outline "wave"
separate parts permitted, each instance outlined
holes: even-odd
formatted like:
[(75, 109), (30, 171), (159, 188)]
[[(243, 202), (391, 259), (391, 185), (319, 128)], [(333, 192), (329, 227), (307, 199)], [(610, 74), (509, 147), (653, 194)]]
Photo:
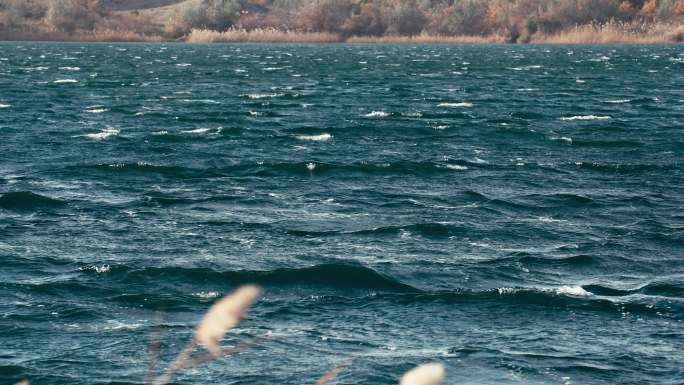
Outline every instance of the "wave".
[(473, 107), (473, 104), (468, 102), (456, 102), (452, 103), (447, 102), (438, 104), (438, 107), (457, 108), (468, 108)]
[[(679, 299), (684, 299), (684, 286), (679, 282), (654, 282), (639, 288), (628, 290), (614, 289), (596, 284), (523, 287), (495, 287), (483, 289), (472, 289), (424, 290), (359, 263), (333, 262), (298, 268), (285, 268), (263, 271), (244, 270), (230, 271), (218, 271), (210, 268), (152, 267), (135, 268), (124, 265), (113, 265), (107, 270), (99, 272), (93, 269), (83, 268), (79, 269), (82, 275), (63, 280), (32, 284), (20, 282), (8, 284), (15, 285), (40, 293), (76, 293), (88, 291), (95, 296), (103, 296), (113, 301), (139, 304), (146, 307), (162, 307), (167, 309), (184, 309), (202, 301), (220, 296), (215, 290), (187, 292), (181, 295), (163, 292), (155, 294), (121, 294), (119, 286), (141, 285), (147, 282), (169, 282), (179, 287), (198, 286), (202, 288), (229, 287), (249, 283), (253, 283), (272, 288), (303, 287), (318, 291), (322, 288), (336, 289), (341, 291), (321, 295), (357, 306), (361, 303), (381, 301), (405, 305), (411, 303), (478, 304), (477, 306), (522, 306), (529, 305), (537, 307), (624, 313), (638, 313), (679, 318), (684, 316), (684, 306)], [(360, 294), (349, 289), (371, 290), (371, 293)], [(318, 306), (316, 301), (301, 306)]]
[(15, 210), (22, 210), (40, 208), (48, 208), (61, 206), (65, 204), (63, 201), (56, 199), (33, 193), (29, 191), (21, 191), (17, 192), (11, 192), (0, 195), (0, 208)]
[(262, 99), (267, 99), (280, 97), (284, 96), (284, 94), (278, 93), (249, 93), (251, 94), (246, 94), (240, 95), (249, 99), (253, 99), (257, 100)]
[(373, 118), (371, 117), (380, 118), (387, 117), (391, 115), (392, 114), (382, 111), (373, 111), (369, 113), (368, 113), (362, 116)]
[(85, 137), (96, 140), (103, 140), (113, 136), (117, 136), (120, 132), (120, 130), (113, 128), (106, 128), (101, 131), (101, 132), (82, 135), (84, 137)]
[(314, 135), (300, 135), (296, 137), (297, 139), (305, 141), (328, 141), (332, 139), (332, 135), (328, 133), (322, 133), (324, 134)]
[(288, 230), (287, 232), (292, 235), (306, 237), (319, 237), (345, 235), (389, 235), (414, 234), (429, 238), (443, 238), (453, 236), (468, 231), (465, 227), (455, 225), (447, 223), (427, 223), (413, 224), (402, 226), (385, 226), (368, 229), (344, 232), (345, 231), (321, 231), (299, 230)]
[(585, 286), (586, 289), (598, 295), (614, 297), (622, 297), (640, 294), (641, 295), (666, 297), (679, 298), (684, 298), (684, 282), (664, 281), (656, 281), (631, 289), (620, 289), (594, 284)]
[(583, 168), (598, 172), (613, 173), (623, 174), (640, 173), (657, 171), (662, 172), (668, 170), (673, 170), (678, 168), (675, 164), (648, 164), (620, 163), (579, 162), (577, 165)]
[(299, 268), (284, 268), (267, 271), (252, 271), (248, 270), (236, 271), (217, 271), (209, 268), (151, 267), (140, 269), (133, 269), (122, 266), (111, 266), (111, 273), (126, 282), (141, 282), (161, 280), (175, 282), (185, 282), (189, 280), (204, 283), (209, 282), (238, 284), (253, 283), (268, 286), (312, 285), (339, 288), (351, 288), (385, 290), (401, 292), (414, 292), (419, 291), (413, 287), (360, 264), (344, 263), (329, 263)]
[(574, 121), (578, 120), (580, 121), (601, 120), (608, 120), (613, 118), (610, 116), (606, 116), (586, 115), (576, 115), (578, 116), (564, 117), (559, 118), (560, 120), (567, 121)]

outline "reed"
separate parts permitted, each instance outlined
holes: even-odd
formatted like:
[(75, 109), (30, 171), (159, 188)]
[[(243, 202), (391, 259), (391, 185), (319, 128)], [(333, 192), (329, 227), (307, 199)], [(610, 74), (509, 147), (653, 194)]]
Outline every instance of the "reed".
[(267, 28), (250, 30), (242, 29), (230, 29), (222, 32), (205, 29), (194, 29), (186, 36), (185, 41), (189, 43), (230, 43), (234, 42), (257, 43), (335, 43), (343, 41), (338, 34), (322, 32), (304, 32)]
[(570, 29), (565, 30), (552, 34), (537, 34), (532, 36), (530, 43), (564, 44), (650, 44), (679, 42), (684, 41), (684, 26), (664, 23), (628, 23), (608, 22), (610, 23), (580, 25)]
[(73, 36), (75, 41), (104, 42), (161, 42), (165, 39), (158, 35), (152, 35), (142, 34), (134, 31), (116, 30), (93, 30), (95, 31), (81, 33)]
[[(261, 294), (261, 289), (253, 285), (247, 285), (239, 288), (233, 293), (220, 300), (211, 307), (196, 328), (194, 338), (189, 341), (186, 346), (168, 366), (161, 375), (157, 375), (157, 360), (161, 346), (161, 331), (155, 331), (150, 346), (150, 359), (146, 384), (151, 385), (165, 385), (170, 381), (174, 374), (182, 370), (195, 367), (241, 351), (254, 345), (258, 342), (243, 343), (233, 348), (224, 348), (220, 344), (226, 333), (237, 325), (244, 317), (251, 306)], [(210, 353), (206, 354), (193, 355), (198, 345), (203, 347)]]
[(433, 35), (425, 33), (411, 36), (390, 35), (386, 36), (352, 36), (345, 41), (351, 43), (374, 44), (476, 44), (499, 43), (506, 43), (506, 38), (497, 35), (483, 36), (476, 36), (460, 35), (456, 36), (440, 35)]
[(424, 364), (413, 369), (404, 374), (400, 382), (400, 385), (438, 385), (442, 383), (445, 375), (445, 370), (443, 365), (438, 363), (433, 363), (429, 364)]
[[(160, 375), (157, 370), (158, 359), (160, 355), (161, 348), (162, 328), (158, 326), (153, 330), (150, 346), (148, 369), (145, 381), (145, 385), (166, 385), (176, 373), (184, 369), (193, 368), (226, 356), (240, 352), (261, 342), (263, 338), (258, 338), (251, 342), (240, 344), (233, 348), (226, 348), (221, 346), (221, 342), (227, 332), (239, 324), (253, 304), (260, 296), (262, 292), (261, 288), (253, 285), (244, 285), (211, 306), (196, 328), (194, 336), (185, 347)], [(401, 379), (399, 385), (438, 385), (442, 383), (445, 375), (444, 365), (437, 363), (432, 363), (419, 366), (405, 373)], [(323, 375), (315, 385), (327, 385), (351, 364), (351, 358), (336, 366)], [(200, 345), (210, 353), (207, 354), (194, 354)], [(28, 380), (23, 380), (14, 385), (30, 385)], [(162, 319), (157, 319), (160, 325)]]

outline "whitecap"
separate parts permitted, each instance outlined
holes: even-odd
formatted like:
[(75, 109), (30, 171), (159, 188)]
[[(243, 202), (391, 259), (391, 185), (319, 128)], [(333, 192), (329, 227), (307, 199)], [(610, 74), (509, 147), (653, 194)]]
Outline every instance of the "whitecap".
[(201, 292), (194, 293), (191, 295), (204, 299), (209, 299), (216, 298), (220, 296), (220, 293), (216, 291), (212, 291), (208, 292), (203, 291)]
[(178, 67), (185, 67), (192, 66), (192, 64), (188, 63), (179, 63), (175, 65)]
[(101, 132), (83, 135), (83, 136), (87, 137), (91, 139), (99, 140), (103, 140), (108, 138), (112, 136), (115, 136), (119, 134), (120, 130), (114, 128), (110, 128), (108, 127), (101, 131)]
[(205, 133), (211, 130), (210, 128), (196, 128), (198, 129), (180, 131), (183, 133), (194, 134), (200, 134)]
[(90, 265), (83, 267), (79, 268), (79, 270), (83, 271), (90, 270), (94, 271), (99, 274), (106, 273), (110, 271), (111, 269), (110, 265), (106, 264), (104, 264), (100, 266), (96, 265)]
[(550, 139), (553, 141), (564, 141), (570, 143), (574, 142), (573, 141), (572, 138), (563, 136), (564, 137), (551, 137)]
[(438, 104), (438, 107), (459, 108), (468, 108), (473, 107), (473, 104), (468, 102), (458, 102), (456, 103), (442, 103)]
[(90, 107), (86, 109), (84, 112), (97, 114), (102, 113), (109, 111), (109, 109), (101, 107)]
[(565, 121), (586, 120), (605, 120), (612, 119), (612, 117), (608, 116), (585, 115), (579, 115), (577, 116), (566, 117), (562, 117), (559, 119)]
[(258, 99), (271, 98), (275, 98), (281, 96), (283, 96), (283, 94), (273, 93), (251, 93), (253, 94), (249, 94), (243, 95), (250, 99)]
[(103, 330), (134, 330), (139, 328), (144, 325), (137, 323), (131, 323), (133, 324), (126, 323), (116, 320), (108, 320), (106, 326), (103, 327)]
[(608, 100), (604, 101), (604, 103), (615, 104), (622, 104), (631, 102), (631, 100), (629, 99), (616, 99), (614, 100)]
[(561, 295), (579, 296), (584, 297), (588, 297), (593, 295), (580, 286), (562, 286), (554, 290), (555, 293)]
[(59, 67), (60, 70), (73, 71), (79, 71), (82, 69), (79, 67)]
[(423, 116), (423, 113), (419, 112), (409, 112), (402, 114), (408, 117), (415, 117), (419, 118)]
[(9, 108), (12, 106), (9, 104), (4, 104), (0, 103), (0, 108)]
[(453, 170), (463, 171), (464, 170), (468, 170), (468, 167), (460, 165), (451, 164), (447, 164), (446, 167), (447, 168)]
[(311, 162), (306, 164), (306, 168), (310, 171), (311, 171), (315, 170), (316, 166), (316, 164)]
[(182, 102), (191, 103), (210, 104), (221, 104), (221, 102), (211, 99), (181, 99)]
[(390, 115), (389, 113), (382, 111), (372, 111), (372, 112), (365, 114), (364, 117), (386, 117)]
[(52, 83), (59, 84), (63, 84), (78, 83), (78, 80), (74, 79), (60, 79), (56, 80)]
[(303, 135), (297, 136), (297, 139), (301, 140), (312, 141), (327, 141), (331, 139), (332, 139), (332, 135), (328, 133), (322, 133), (324, 134), (314, 135)]

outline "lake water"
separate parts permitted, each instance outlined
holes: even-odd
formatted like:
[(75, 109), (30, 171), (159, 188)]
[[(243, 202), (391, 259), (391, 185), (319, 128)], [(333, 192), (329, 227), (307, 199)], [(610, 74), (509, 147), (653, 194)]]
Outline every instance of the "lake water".
[(175, 379), (182, 384), (313, 384), (326, 370), (352, 356), (355, 360), (339, 377), (338, 384), (395, 384), (400, 374), (415, 364), (436, 361), (446, 364), (449, 384), (682, 384), (684, 377), (684, 46), (175, 45), (2, 43), (0, 51), (0, 382), (8, 384), (28, 376), (35, 384), (142, 384), (147, 368), (147, 343), (163, 310), (164, 360), (172, 359), (192, 335), (193, 327), (213, 301), (243, 283), (258, 282), (266, 292), (247, 318), (224, 342), (229, 345), (268, 333), (269, 340), (239, 354), (181, 374)]

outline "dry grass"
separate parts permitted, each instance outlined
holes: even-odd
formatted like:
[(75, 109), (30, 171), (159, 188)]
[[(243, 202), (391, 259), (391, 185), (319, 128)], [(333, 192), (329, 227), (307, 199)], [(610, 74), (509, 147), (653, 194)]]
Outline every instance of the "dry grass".
[(161, 42), (165, 39), (158, 35), (146, 35), (131, 31), (100, 30), (70, 34), (64, 32), (48, 30), (37, 30), (33, 31), (0, 31), (0, 41), (46, 41), (77, 42), (81, 41), (90, 42)]
[(684, 25), (662, 24), (636, 24), (608, 23), (606, 24), (593, 24), (577, 26), (571, 29), (548, 35), (538, 34), (533, 36), (530, 42), (535, 43), (564, 44), (614, 44), (618, 43), (629, 44), (650, 44), (680, 42), (684, 40)]
[(184, 40), (189, 43), (226, 43), (237, 42), (260, 43), (333, 43), (340, 42), (342, 38), (337, 34), (318, 32), (307, 32), (285, 31), (274, 29), (256, 29), (252, 30), (236, 29), (232, 29), (222, 32), (203, 29), (193, 29)]
[(490, 36), (469, 36), (465, 35), (459, 36), (433, 35), (423, 33), (418, 35), (410, 36), (356, 36), (348, 38), (345, 42), (354, 43), (385, 44), (476, 44), (499, 43), (505, 43), (506, 41), (503, 37), (494, 35)]
[(105, 42), (161, 42), (165, 40), (159, 35), (148, 35), (130, 31), (108, 30), (96, 30), (96, 31), (79, 34), (74, 36), (76, 41)]

